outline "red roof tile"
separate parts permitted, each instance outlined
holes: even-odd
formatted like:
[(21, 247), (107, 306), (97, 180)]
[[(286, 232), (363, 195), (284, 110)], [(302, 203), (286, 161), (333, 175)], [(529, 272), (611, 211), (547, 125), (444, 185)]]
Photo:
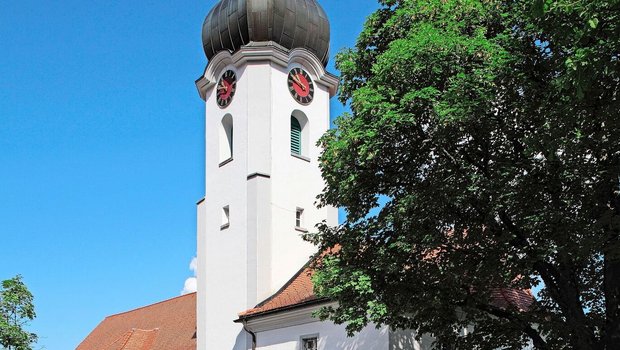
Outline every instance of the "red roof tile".
[(491, 291), (491, 298), (493, 301), (493, 305), (500, 308), (515, 308), (520, 311), (525, 311), (529, 310), (532, 305), (534, 301), (534, 297), (529, 289), (525, 290), (516, 289), (500, 288), (496, 288)]
[(76, 350), (196, 350), (196, 293), (192, 293), (126, 312), (106, 317), (78, 346)]
[[(310, 302), (324, 300), (319, 298), (315, 295), (311, 278), (314, 272), (309, 263), (301, 270), (282, 288), (272, 296), (258, 305), (254, 308), (244, 311), (238, 315), (241, 319), (260, 315), (266, 313), (274, 312), (305, 305)], [(504, 288), (491, 289), (491, 297), (495, 306), (502, 308), (514, 307), (522, 311), (528, 310), (534, 301), (534, 298), (530, 290), (520, 290)], [(339, 247), (334, 248), (339, 250)]]
[(243, 312), (238, 315), (243, 318), (259, 314), (284, 309), (290, 307), (299, 306), (319, 299), (314, 293), (311, 277), (314, 272), (309, 265), (307, 265), (303, 268), (277, 292), (273, 296), (259, 304), (254, 308)]
[(145, 330), (133, 329), (125, 334), (114, 342), (103, 349), (106, 350), (149, 350), (153, 345), (158, 333), (158, 329), (149, 330)]

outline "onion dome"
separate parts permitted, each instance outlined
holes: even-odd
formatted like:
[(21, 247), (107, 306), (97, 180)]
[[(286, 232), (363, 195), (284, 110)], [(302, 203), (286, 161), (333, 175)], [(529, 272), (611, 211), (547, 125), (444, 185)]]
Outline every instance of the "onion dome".
[(209, 60), (221, 51), (227, 50), (233, 53), (251, 42), (265, 42), (272, 41), (290, 50), (297, 48), (304, 48), (314, 53), (326, 66), (329, 58), (329, 50), (330, 30), (328, 18), (325, 12), (316, 0), (220, 0), (209, 13), (204, 22), (202, 32), (202, 38), (205, 54)]

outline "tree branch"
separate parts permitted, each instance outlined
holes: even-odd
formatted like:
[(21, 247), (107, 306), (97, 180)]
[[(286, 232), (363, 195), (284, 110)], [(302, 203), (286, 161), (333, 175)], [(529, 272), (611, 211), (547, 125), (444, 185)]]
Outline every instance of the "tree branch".
[(494, 306), (483, 304), (478, 304), (477, 308), (488, 313), (493, 316), (505, 319), (514, 324), (518, 326), (532, 341), (535, 348), (541, 350), (546, 350), (551, 348), (549, 346), (537, 330), (532, 327), (528, 321), (524, 320), (517, 315), (508, 311)]

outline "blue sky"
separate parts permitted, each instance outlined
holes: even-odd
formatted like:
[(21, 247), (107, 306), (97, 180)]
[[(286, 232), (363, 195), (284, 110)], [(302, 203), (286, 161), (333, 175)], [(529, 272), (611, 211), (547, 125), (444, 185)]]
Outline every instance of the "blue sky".
[[(0, 16), (0, 281), (21, 273), (34, 295), (38, 316), (30, 329), (41, 336), (37, 349), (61, 350), (72, 349), (106, 316), (179, 295), (185, 280), (192, 275), (189, 264), (196, 251), (195, 224), (195, 203), (204, 194), (203, 108), (193, 83), (207, 63), (201, 48), (201, 23), (216, 0), (188, 1), (42, 1), (22, 0), (3, 2)], [(365, 19), (378, 5), (375, 0), (321, 0), (332, 23), (332, 59), (328, 68), (334, 73), (333, 56), (341, 48), (353, 45)], [(332, 116), (342, 113), (343, 107), (334, 99), (332, 103)]]

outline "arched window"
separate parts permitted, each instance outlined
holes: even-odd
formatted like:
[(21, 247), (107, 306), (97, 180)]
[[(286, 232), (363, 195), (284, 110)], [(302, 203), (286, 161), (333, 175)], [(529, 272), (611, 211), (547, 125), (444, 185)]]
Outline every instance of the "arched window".
[(298, 120), (293, 116), (291, 116), (291, 125), (290, 129), (291, 137), (291, 154), (298, 155), (302, 155), (302, 131), (301, 126)]
[(292, 113), (290, 121), (290, 142), (291, 154), (298, 157), (308, 160), (309, 152), (309, 147), (308, 143), (309, 135), (308, 119), (304, 113), (297, 110)]
[(233, 119), (230, 114), (226, 114), (222, 119), (221, 124), (219, 138), (219, 145), (220, 163), (224, 162), (233, 158)]

